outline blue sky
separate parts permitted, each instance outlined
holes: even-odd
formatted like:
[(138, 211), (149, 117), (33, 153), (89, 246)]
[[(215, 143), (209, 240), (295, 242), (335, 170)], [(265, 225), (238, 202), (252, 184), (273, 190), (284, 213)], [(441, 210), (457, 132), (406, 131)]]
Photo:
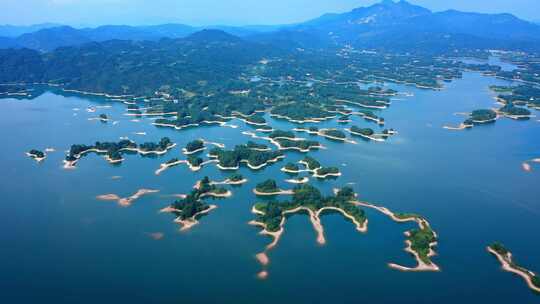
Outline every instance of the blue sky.
[[(79, 26), (92, 26), (106, 24), (156, 24), (170, 22), (183, 23), (197, 25), (220, 24), (240, 25), (251, 24), (282, 24), (298, 22), (310, 19), (327, 12), (344, 12), (356, 7), (368, 5), (378, 2), (378, 0), (0, 0), (0, 24), (32, 24), (46, 22), (54, 22)], [(421, 5), (436, 11), (448, 9), (494, 13), (501, 12), (509, 12), (527, 20), (540, 20), (540, 0), (410, 0), (410, 2)]]

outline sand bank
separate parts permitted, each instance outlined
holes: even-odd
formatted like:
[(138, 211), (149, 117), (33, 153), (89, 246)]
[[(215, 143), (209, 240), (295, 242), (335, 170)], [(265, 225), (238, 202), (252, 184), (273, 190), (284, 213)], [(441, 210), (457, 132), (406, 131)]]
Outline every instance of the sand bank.
[(261, 192), (256, 189), (253, 189), (253, 193), (257, 195), (258, 196), (266, 196), (285, 195), (293, 195), (295, 191), (291, 190), (285, 190), (279, 189), (273, 192)]
[(146, 233), (147, 236), (154, 240), (160, 240), (164, 238), (164, 233), (160, 232), (155, 232), (151, 233)]
[(300, 179), (287, 179), (284, 181), (290, 183), (295, 184), (304, 184), (309, 182), (309, 178), (307, 177), (303, 177), (303, 178), (299, 180)]
[(125, 198), (121, 198), (121, 197), (115, 194), (110, 194), (100, 195), (95, 198), (99, 200), (110, 201), (117, 201), (118, 204), (123, 207), (128, 207), (136, 200), (145, 195), (159, 192), (159, 190), (147, 189), (139, 189), (137, 192), (130, 196)]

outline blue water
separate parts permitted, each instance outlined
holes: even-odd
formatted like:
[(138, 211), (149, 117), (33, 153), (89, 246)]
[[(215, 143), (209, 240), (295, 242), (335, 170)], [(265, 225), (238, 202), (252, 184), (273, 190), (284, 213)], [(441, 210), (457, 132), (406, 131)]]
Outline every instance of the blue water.
[[(4, 172), (1, 176), (0, 231), (0, 303), (221, 303), (225, 302), (244, 303), (461, 303), (538, 303), (540, 297), (532, 293), (520, 278), (500, 270), (498, 262), (486, 252), (485, 246), (494, 241), (504, 242), (521, 265), (540, 272), (540, 246), (537, 235), (540, 229), (539, 166), (526, 173), (521, 168), (522, 161), (540, 156), (540, 123), (533, 119), (529, 121), (499, 120), (495, 124), (460, 132), (441, 129), (447, 123), (458, 124), (464, 118), (452, 114), (495, 106), (488, 86), (509, 82), (466, 72), (463, 79), (447, 84), (445, 90), (438, 92), (393, 85), (396, 89), (414, 93), (414, 97), (399, 97), (390, 108), (381, 112), (389, 127), (400, 133), (384, 143), (358, 141), (358, 145), (342, 144), (318, 138), (328, 149), (310, 153), (325, 165), (339, 166), (343, 174), (337, 181), (312, 182), (329, 194), (333, 187), (353, 183), (361, 198), (400, 212), (414, 212), (426, 216), (441, 238), (434, 261), (443, 269), (441, 273), (403, 273), (387, 268), (388, 261), (413, 266), (415, 261), (403, 250), (404, 232), (414, 226), (396, 223), (369, 209), (369, 233), (358, 234), (351, 223), (334, 214), (323, 217), (327, 246), (317, 246), (309, 218), (299, 215), (289, 218), (281, 243), (270, 253), (269, 278), (262, 282), (254, 277), (261, 267), (253, 257), (271, 240), (258, 234), (259, 230), (246, 224), (254, 216), (249, 212), (256, 199), (251, 191), (255, 184), (268, 178), (275, 178), (283, 189), (293, 186), (282, 181), (288, 177), (279, 170), (286, 162), (300, 160), (304, 154), (288, 153), (285, 161), (257, 173), (243, 167), (240, 171), (250, 182), (233, 190), (233, 198), (214, 201), (219, 207), (189, 232), (180, 233), (171, 215), (159, 214), (158, 210), (172, 202), (171, 194), (188, 192), (197, 180), (207, 175), (216, 181), (229, 176), (210, 165), (195, 174), (183, 166), (172, 168), (158, 176), (153, 173), (163, 161), (180, 155), (180, 148), (193, 139), (200, 138), (225, 143), (228, 148), (251, 139), (240, 132), (252, 128), (237, 120), (238, 129), (210, 127), (179, 131), (154, 128), (146, 118), (137, 124), (124, 115), (125, 105), (100, 99), (61, 95), (50, 91), (32, 100), (4, 99), (0, 101), (0, 135), (4, 142), (0, 160)], [(123, 135), (139, 142), (159, 140), (162, 136), (169, 136), (179, 146), (164, 156), (151, 159), (131, 154), (121, 166), (111, 166), (99, 156), (91, 155), (80, 161), (76, 170), (66, 171), (61, 168), (65, 150), (75, 143), (91, 144), (95, 141), (117, 141)], [(113, 202), (97, 201), (94, 196), (109, 193), (129, 196), (140, 188), (159, 188), (160, 193), (143, 197), (128, 208), (121, 208)], [(23, 154), (30, 149), (57, 148), (43, 163), (37, 164)], [(120, 122), (116, 125), (87, 121), (101, 113)], [(268, 118), (274, 128), (291, 129), (294, 125)], [(354, 116), (354, 125), (375, 127), (373, 123)], [(87, 106), (113, 106), (93, 113), (83, 111)], [(146, 234), (161, 231), (166, 237), (155, 241)], [(326, 122), (319, 127), (341, 126), (334, 122)], [(148, 132), (145, 137), (134, 132)]]

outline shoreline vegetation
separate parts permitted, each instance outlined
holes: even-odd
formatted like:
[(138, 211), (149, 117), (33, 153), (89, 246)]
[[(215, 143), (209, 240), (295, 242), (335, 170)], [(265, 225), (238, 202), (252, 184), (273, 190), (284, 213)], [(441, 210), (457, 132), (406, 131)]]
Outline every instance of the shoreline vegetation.
[(72, 145), (64, 161), (64, 169), (74, 169), (80, 159), (90, 153), (95, 153), (99, 155), (105, 154), (105, 159), (112, 164), (120, 163), (124, 161), (123, 154), (126, 153), (137, 153), (144, 156), (149, 155), (162, 155), (166, 153), (177, 145), (171, 142), (169, 138), (163, 137), (158, 144), (149, 142), (138, 145), (133, 141), (125, 139), (117, 143), (111, 142), (96, 142), (93, 146), (81, 145)]
[(159, 190), (149, 189), (139, 189), (137, 192), (132, 195), (128, 197), (123, 198), (119, 196), (116, 194), (109, 194), (99, 195), (95, 198), (98, 200), (105, 201), (116, 201), (119, 206), (124, 207), (128, 207), (132, 205), (135, 200), (137, 200), (143, 196), (159, 192)]
[(246, 164), (246, 166), (252, 170), (259, 170), (267, 166), (277, 162), (285, 158), (285, 155), (280, 151), (259, 150), (250, 148), (249, 145), (236, 145), (233, 150), (226, 150), (216, 147), (209, 151), (208, 156), (210, 158), (215, 162), (217, 162), (218, 169), (225, 171), (239, 170), (240, 164)]
[[(519, 95), (515, 96), (511, 95), (500, 95), (495, 98), (497, 102), (502, 105), (500, 108), (474, 110), (470, 113), (454, 113), (457, 115), (464, 115), (469, 117), (458, 126), (445, 125), (443, 128), (449, 130), (463, 130), (472, 128), (476, 126), (493, 123), (504, 117), (516, 120), (528, 120), (535, 117), (529, 110), (519, 106), (530, 105), (527, 101), (521, 100)], [(492, 86), (491, 90), (500, 90), (498, 86)], [(529, 97), (532, 101), (537, 97)], [(540, 104), (538, 100), (536, 104)], [(530, 106), (531, 108), (535, 108), (534, 106)], [(540, 95), (540, 90), (537, 91)]]
[(39, 163), (44, 160), (46, 159), (47, 155), (42, 151), (35, 149), (33, 149), (27, 152), (26, 153), (27, 156), (33, 159), (37, 162)]
[(325, 147), (318, 142), (296, 137), (293, 132), (287, 131), (278, 130), (274, 130), (267, 136), (258, 136), (256, 133), (247, 131), (242, 132), (242, 134), (249, 136), (254, 139), (259, 139), (268, 141), (272, 144), (278, 148), (278, 151), (283, 151), (292, 150), (304, 153), (310, 152), (311, 150), (324, 149)]
[[(433, 248), (437, 245), (437, 235), (431, 228), (428, 221), (420, 215), (395, 213), (384, 207), (380, 207), (366, 202), (355, 201), (356, 195), (349, 186), (341, 189), (334, 189), (334, 198), (324, 198), (316, 188), (308, 184), (297, 185), (291, 192), (279, 189), (274, 180), (268, 180), (256, 186), (254, 193), (258, 194), (274, 195), (281, 194), (293, 195), (292, 202), (281, 202), (272, 201), (265, 203), (256, 203), (251, 210), (257, 215), (257, 219), (251, 221), (250, 225), (258, 226), (263, 229), (260, 234), (272, 237), (272, 242), (266, 247), (265, 251), (256, 255), (257, 259), (264, 266), (269, 263), (267, 252), (276, 246), (284, 230), (284, 226), (287, 216), (300, 212), (307, 213), (317, 234), (317, 243), (321, 245), (325, 244), (324, 229), (320, 221), (320, 216), (326, 211), (338, 212), (353, 222), (359, 232), (368, 232), (368, 221), (363, 210), (357, 207), (365, 207), (374, 209), (386, 215), (398, 223), (411, 222), (416, 222), (419, 228), (404, 232), (407, 238), (405, 251), (413, 255), (417, 263), (416, 267), (408, 267), (392, 263), (387, 264), (391, 268), (403, 271), (440, 271), (439, 267), (431, 259), (436, 254)], [(263, 270), (267, 276), (267, 269)]]
[(331, 140), (353, 144), (357, 144), (357, 142), (353, 140), (347, 138), (343, 131), (336, 129), (319, 129), (316, 127), (312, 127), (308, 129), (302, 128), (294, 128), (293, 131), (299, 132), (303, 132), (307, 133), (311, 135), (315, 135), (323, 137)]
[(205, 198), (226, 198), (232, 195), (230, 191), (224, 188), (218, 187), (210, 181), (208, 177), (204, 177), (202, 180), (198, 181), (189, 194), (181, 197), (170, 205), (160, 210), (160, 213), (170, 213), (176, 216), (174, 222), (180, 225), (180, 231), (186, 231), (199, 224), (199, 219), (217, 208), (218, 206), (206, 204), (203, 200)]
[(337, 178), (341, 176), (341, 173), (337, 167), (324, 167), (315, 159), (307, 155), (304, 159), (297, 162), (305, 167), (305, 169), (300, 169), (299, 166), (293, 163), (288, 163), (280, 170), (283, 172), (294, 175), (300, 173), (307, 172), (312, 175), (312, 177), (320, 179), (333, 178)]
[(524, 279), (530, 289), (539, 294), (540, 294), (540, 277), (533, 272), (520, 266), (514, 262), (512, 253), (508, 250), (500, 243), (497, 242), (490, 245), (486, 248), (488, 252), (494, 255), (497, 259), (501, 265), (503, 270), (509, 272), (513, 273), (519, 276)]
[(394, 135), (398, 134), (396, 133), (398, 132), (393, 129), (387, 129), (383, 130), (381, 134), (379, 134), (375, 133), (373, 129), (369, 128), (360, 128), (356, 126), (352, 126), (351, 128), (344, 130), (354, 135), (359, 136), (365, 139), (374, 141), (379, 142), (383, 142), (387, 140), (390, 136)]
[(431, 271), (440, 271), (440, 269), (430, 258), (436, 255), (436, 254), (433, 248), (437, 245), (437, 234), (432, 230), (428, 221), (421, 216), (413, 214), (405, 214), (395, 213), (384, 207), (377, 206), (366, 202), (355, 201), (353, 204), (360, 206), (374, 209), (386, 215), (395, 221), (400, 223), (407, 222), (416, 222), (419, 228), (404, 232), (407, 238), (405, 251), (414, 256), (417, 263), (417, 267), (408, 267), (393, 263), (389, 263), (388, 266), (395, 269), (408, 272)]
[(283, 190), (279, 188), (278, 187), (275, 180), (269, 179), (265, 181), (258, 184), (257, 184), (255, 189), (253, 189), (253, 193), (257, 195), (258, 196), (266, 196), (287, 195), (293, 195), (295, 191), (291, 190)]
[[(256, 215), (256, 219), (249, 222), (250, 225), (257, 226), (262, 229), (259, 234), (268, 236), (272, 238), (271, 243), (266, 246), (263, 252), (257, 254), (256, 258), (263, 267), (257, 276), (262, 279), (266, 278), (268, 274), (266, 267), (269, 263), (268, 252), (277, 245), (284, 231), (284, 227), (287, 217), (297, 213), (307, 213), (314, 228), (317, 233), (317, 243), (321, 245), (325, 245), (324, 229), (320, 221), (320, 217), (324, 213), (333, 211), (341, 213), (344, 217), (352, 221), (355, 225), (357, 230), (361, 232), (367, 231), (367, 219), (363, 211), (350, 202), (355, 198), (355, 195), (350, 187), (346, 187), (339, 190), (333, 196), (323, 197), (318, 189), (308, 184), (303, 184), (295, 187), (292, 191), (293, 199), (289, 202), (281, 202), (273, 201), (262, 203), (256, 203), (252, 208), (252, 212)], [(275, 181), (270, 180), (258, 185), (264, 192), (266, 188), (271, 190), (276, 189)]]

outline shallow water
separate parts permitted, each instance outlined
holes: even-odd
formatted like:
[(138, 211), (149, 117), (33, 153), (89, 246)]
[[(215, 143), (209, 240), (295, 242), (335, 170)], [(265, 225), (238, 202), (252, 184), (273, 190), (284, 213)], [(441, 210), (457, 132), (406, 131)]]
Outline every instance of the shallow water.
[[(412, 212), (424, 215), (441, 238), (434, 261), (443, 269), (441, 273), (404, 273), (387, 268), (388, 261), (412, 266), (416, 263), (404, 250), (404, 232), (414, 225), (396, 223), (369, 209), (369, 233), (357, 233), (353, 225), (338, 214), (323, 216), (327, 245), (320, 247), (307, 216), (296, 215), (288, 219), (282, 241), (270, 253), (269, 278), (263, 282), (254, 278), (260, 267), (254, 257), (271, 239), (257, 235), (260, 230), (246, 224), (254, 216), (249, 212), (256, 199), (251, 191), (255, 183), (274, 177), (285, 190), (294, 186), (283, 181), (288, 176), (278, 170), (287, 162), (301, 159), (304, 154), (287, 151), (287, 159), (261, 171), (239, 170), (250, 182), (240, 187), (232, 187), (233, 197), (212, 202), (220, 206), (190, 231), (181, 234), (171, 215), (159, 214), (158, 210), (172, 202), (171, 194), (187, 193), (197, 180), (207, 175), (214, 180), (222, 180), (229, 176), (210, 165), (195, 174), (185, 166), (174, 167), (158, 176), (153, 174), (161, 162), (180, 155), (180, 149), (189, 141), (199, 138), (227, 144), (227, 149), (251, 139), (240, 132), (253, 129), (240, 121), (232, 121), (241, 128), (207, 127), (181, 131), (155, 128), (147, 118), (135, 123), (125, 115), (125, 105), (94, 98), (61, 95), (50, 91), (32, 100), (4, 99), (0, 101), (0, 134), (5, 143), (0, 158), (3, 169), (0, 185), (3, 198), (0, 207), (0, 282), (2, 303), (93, 303), (97, 302), (166, 303), (273, 303), (279, 301), (302, 303), (332, 302), (337, 303), (453, 303), (458, 302), (531, 303), (539, 300), (517, 276), (501, 271), (497, 260), (486, 252), (485, 246), (494, 241), (504, 242), (520, 264), (540, 272), (540, 246), (536, 235), (540, 228), (540, 202), (537, 191), (540, 178), (540, 166), (533, 165), (533, 172), (523, 172), (522, 161), (540, 156), (540, 122), (504, 120), (467, 131), (449, 131), (441, 128), (448, 123), (459, 124), (464, 118), (453, 113), (495, 106), (488, 85), (509, 83), (475, 73), (465, 73), (463, 79), (447, 84), (445, 90), (438, 92), (397, 85), (391, 87), (414, 93), (414, 97), (399, 96), (381, 115), (399, 134), (384, 143), (358, 141), (358, 145), (338, 143), (317, 137), (328, 149), (310, 153), (324, 165), (340, 167), (343, 176), (334, 181), (311, 181), (327, 193), (334, 187), (352, 183), (361, 198), (400, 212)], [(121, 166), (110, 166), (101, 156), (91, 155), (81, 160), (75, 170), (62, 170), (63, 153), (74, 143), (90, 144), (96, 141), (116, 141), (124, 135), (140, 143), (169, 137), (179, 145), (165, 156), (154, 158), (129, 155)], [(127, 209), (115, 203), (95, 200), (96, 195), (112, 193), (127, 197), (140, 188), (160, 189), (160, 193), (144, 196)], [(23, 154), (30, 149), (56, 148), (43, 163), (37, 164)], [(87, 120), (105, 112), (116, 124)], [(293, 124), (268, 118), (274, 128), (291, 129)], [(113, 106), (90, 114), (84, 109), (97, 105)], [(376, 127), (358, 117), (352, 117), (355, 125)], [(164, 239), (154, 241), (148, 233), (164, 232)], [(341, 126), (332, 120), (319, 127)], [(146, 136), (134, 134), (146, 131)]]

